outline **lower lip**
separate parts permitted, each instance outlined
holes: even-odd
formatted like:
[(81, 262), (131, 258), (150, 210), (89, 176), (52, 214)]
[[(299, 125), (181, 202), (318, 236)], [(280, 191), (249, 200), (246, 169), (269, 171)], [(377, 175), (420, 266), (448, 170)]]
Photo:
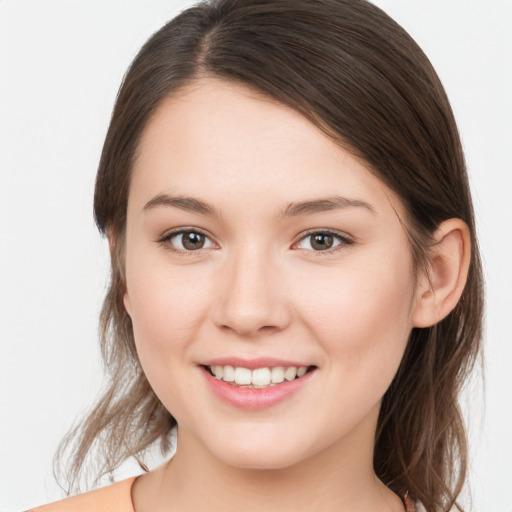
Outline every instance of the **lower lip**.
[(268, 408), (286, 400), (303, 388), (311, 379), (316, 370), (312, 370), (301, 377), (292, 381), (280, 383), (270, 387), (262, 388), (250, 388), (234, 386), (212, 376), (206, 369), (202, 368), (202, 371), (211, 390), (220, 398), (225, 402), (235, 407), (250, 410), (259, 410)]

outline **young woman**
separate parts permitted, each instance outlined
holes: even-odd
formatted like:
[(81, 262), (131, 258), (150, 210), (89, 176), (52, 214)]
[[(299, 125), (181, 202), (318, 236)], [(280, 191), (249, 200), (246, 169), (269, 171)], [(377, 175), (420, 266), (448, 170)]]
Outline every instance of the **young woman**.
[(95, 213), (99, 230), (109, 238), (113, 274), (102, 312), (102, 349), (111, 384), (79, 429), (70, 433), (62, 448), (75, 439), (75, 456), (68, 474), (70, 495), (91, 450), (99, 444), (103, 474), (114, 471), (125, 458), (136, 457), (144, 469), (143, 453), (157, 442), (169, 454), (171, 432), (176, 431), (176, 455), (153, 471), (34, 510), (128, 512), (221, 510), (431, 511), (463, 510), (457, 503), (466, 472), (466, 437), (456, 398), (479, 350), (482, 310), (482, 281), (470, 193), (457, 129), (446, 95), (427, 58), (406, 32), (378, 8), (363, 0), (217, 0), (190, 7), (150, 38), (133, 61), (121, 87), (104, 147), (96, 182)]

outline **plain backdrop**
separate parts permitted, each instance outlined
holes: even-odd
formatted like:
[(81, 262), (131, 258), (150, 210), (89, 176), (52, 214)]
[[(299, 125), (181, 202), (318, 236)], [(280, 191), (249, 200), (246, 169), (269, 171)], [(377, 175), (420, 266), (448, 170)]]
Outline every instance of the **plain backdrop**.
[[(15, 512), (63, 497), (51, 474), (51, 460), (60, 439), (101, 388), (102, 376), (97, 340), (97, 319), (108, 272), (108, 251), (93, 225), (92, 202), (95, 172), (117, 89), (127, 66), (143, 42), (166, 21), (193, 2), (169, 0), (0, 0), (0, 512)], [(429, 56), (444, 83), (460, 127), (470, 174), (487, 282), (486, 361), (486, 390), (476, 378), (466, 392), (464, 403), (470, 434), (472, 507), (467, 494), (464, 499), (468, 509), (478, 512), (512, 512), (512, 398), (512, 336), (509, 331), (512, 314), (512, 158), (512, 0), (378, 0), (374, 1), (408, 30)], [(135, 464), (126, 464), (117, 475), (118, 479), (141, 473)]]

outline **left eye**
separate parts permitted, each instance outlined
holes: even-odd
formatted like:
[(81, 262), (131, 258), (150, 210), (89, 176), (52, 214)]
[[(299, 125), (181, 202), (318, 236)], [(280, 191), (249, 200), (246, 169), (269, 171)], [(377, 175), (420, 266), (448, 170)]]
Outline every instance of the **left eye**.
[(166, 241), (175, 248), (182, 251), (193, 251), (207, 248), (214, 247), (213, 242), (205, 235), (199, 232), (189, 230), (191, 231), (183, 231), (171, 234), (166, 239)]
[(314, 232), (316, 233), (311, 233), (303, 237), (298, 243), (296, 247), (302, 249), (306, 249), (316, 251), (316, 252), (327, 251), (341, 245), (349, 245), (351, 242), (340, 235), (328, 232)]

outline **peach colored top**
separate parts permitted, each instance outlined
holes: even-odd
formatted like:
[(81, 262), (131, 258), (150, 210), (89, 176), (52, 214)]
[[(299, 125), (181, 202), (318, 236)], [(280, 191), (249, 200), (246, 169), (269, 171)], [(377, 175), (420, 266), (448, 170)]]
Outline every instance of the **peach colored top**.
[[(52, 503), (31, 509), (25, 512), (131, 512), (135, 512), (131, 497), (131, 489), (133, 484), (137, 477), (131, 477), (115, 483), (77, 496), (71, 497)], [(421, 512), (422, 508), (417, 508), (411, 499), (406, 495), (404, 498), (405, 512)]]
[(137, 477), (131, 477), (110, 485), (52, 503), (31, 509), (25, 512), (125, 512), (135, 512), (131, 497), (131, 488)]

